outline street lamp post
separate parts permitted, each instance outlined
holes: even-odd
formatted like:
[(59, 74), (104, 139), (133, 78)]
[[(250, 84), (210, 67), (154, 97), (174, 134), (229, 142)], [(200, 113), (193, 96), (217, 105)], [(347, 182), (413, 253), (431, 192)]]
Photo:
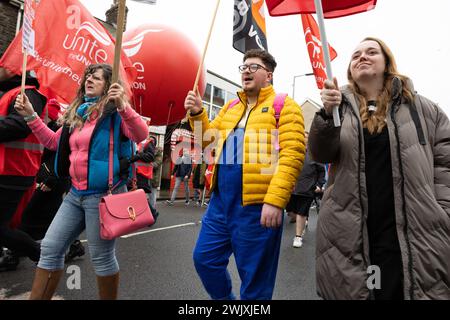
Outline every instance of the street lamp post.
[(296, 75), (293, 77), (293, 90), (292, 99), (295, 100), (295, 82), (296, 78), (302, 77), (305, 76), (310, 76), (315, 74), (313, 73), (304, 73), (306, 74)]

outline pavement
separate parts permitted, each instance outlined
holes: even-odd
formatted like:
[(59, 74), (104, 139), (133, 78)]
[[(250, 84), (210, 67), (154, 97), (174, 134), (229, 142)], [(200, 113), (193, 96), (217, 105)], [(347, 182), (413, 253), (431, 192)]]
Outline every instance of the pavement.
[[(121, 270), (120, 279), (119, 299), (128, 300), (205, 300), (209, 299), (195, 271), (192, 260), (192, 253), (201, 225), (201, 219), (205, 209), (192, 204), (186, 208), (183, 201), (176, 201), (172, 207), (161, 201), (156, 204), (160, 215), (155, 225), (140, 232), (117, 240), (116, 252)], [(293, 248), (292, 243), (295, 232), (295, 224), (289, 222), (290, 218), (285, 216), (279, 264), (273, 300), (317, 300), (315, 285), (315, 236), (317, 217), (315, 209), (311, 209), (309, 221), (302, 248)], [(95, 275), (89, 257), (88, 249), (86, 255), (66, 265), (66, 271), (56, 292), (55, 299), (68, 300), (97, 300), (97, 289)], [(27, 299), (30, 291), (34, 274), (35, 263), (24, 257), (16, 270), (0, 272), (0, 299), (15, 300)], [(238, 298), (240, 281), (233, 257), (231, 257), (229, 267), (234, 293)], [(80, 239), (85, 239), (83, 233)]]

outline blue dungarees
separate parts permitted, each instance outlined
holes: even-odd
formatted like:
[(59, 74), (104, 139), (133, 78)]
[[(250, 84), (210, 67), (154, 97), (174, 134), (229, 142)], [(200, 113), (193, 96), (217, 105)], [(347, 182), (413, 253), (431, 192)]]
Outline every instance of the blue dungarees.
[(274, 288), (281, 242), (282, 228), (264, 228), (260, 224), (262, 204), (242, 206), (242, 153), (244, 133), (244, 129), (235, 129), (234, 134), (230, 134), (225, 143), (222, 154), (222, 163), (218, 165), (217, 186), (213, 193), (207, 210), (202, 220), (202, 226), (193, 255), (195, 267), (206, 290), (212, 299), (234, 299), (230, 278), (227, 268), (230, 255), (234, 254), (239, 274), (242, 281), (240, 295), (241, 300), (271, 299)]

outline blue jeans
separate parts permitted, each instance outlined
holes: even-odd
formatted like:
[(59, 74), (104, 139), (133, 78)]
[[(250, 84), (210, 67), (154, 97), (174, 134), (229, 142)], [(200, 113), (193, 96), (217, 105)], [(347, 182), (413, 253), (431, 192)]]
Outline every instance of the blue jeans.
[[(71, 190), (64, 199), (41, 243), (41, 254), (38, 267), (47, 270), (62, 270), (64, 267), (64, 259), (65, 253), (72, 242), (86, 229), (86, 233), (91, 261), (94, 267), (96, 275), (101, 276), (107, 276), (115, 274), (119, 271), (119, 266), (115, 254), (115, 240), (105, 240), (100, 238), (100, 227), (98, 206), (101, 198), (106, 194), (97, 194), (85, 196), (77, 196)], [(126, 187), (123, 186), (116, 189), (113, 193), (121, 193), (126, 191)]]
[(151, 189), (151, 194), (149, 195), (150, 205), (152, 205), (155, 209), (156, 207), (156, 202), (158, 189), (153, 187)]
[(182, 182), (184, 183), (185, 191), (185, 201), (189, 201), (190, 197), (189, 183), (189, 179), (185, 180), (184, 181), (184, 177), (176, 177), (174, 188), (172, 193), (170, 201), (174, 201), (177, 195), (178, 191), (179, 188)]

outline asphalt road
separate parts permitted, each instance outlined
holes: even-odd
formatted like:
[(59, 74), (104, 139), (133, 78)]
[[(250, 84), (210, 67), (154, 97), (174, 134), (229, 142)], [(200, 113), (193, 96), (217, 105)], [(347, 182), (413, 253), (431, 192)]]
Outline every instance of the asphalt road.
[[(192, 252), (200, 227), (200, 221), (205, 209), (193, 206), (185, 207), (183, 202), (177, 202), (171, 208), (161, 201), (157, 206), (161, 213), (156, 224), (150, 228), (144, 229), (142, 234), (118, 240), (116, 250), (121, 270), (120, 281), (119, 299), (128, 300), (204, 300), (209, 299), (195, 271), (192, 260)], [(289, 224), (289, 218), (285, 217), (282, 243), (276, 285), (273, 300), (319, 300), (315, 288), (315, 235), (317, 216), (315, 209), (311, 209), (310, 219), (302, 248), (292, 248), (292, 242), (295, 231), (295, 224)], [(57, 290), (55, 298), (67, 300), (97, 300), (97, 289), (95, 276), (87, 252), (84, 257), (78, 259), (66, 266), (66, 273)], [(35, 265), (24, 257), (16, 270), (0, 272), (0, 299), (8, 299), (12, 300), (27, 299), (31, 288)], [(233, 291), (239, 298), (239, 278), (233, 257), (230, 260), (229, 269), (233, 283)], [(74, 277), (78, 271), (80, 276), (77, 283)]]

